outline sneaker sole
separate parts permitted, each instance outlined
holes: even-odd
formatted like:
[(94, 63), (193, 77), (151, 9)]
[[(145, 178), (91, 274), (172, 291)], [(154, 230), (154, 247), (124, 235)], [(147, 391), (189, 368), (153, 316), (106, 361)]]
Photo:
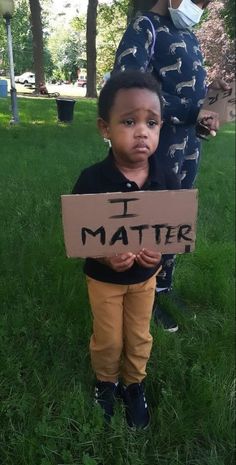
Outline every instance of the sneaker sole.
[(168, 328), (163, 328), (165, 332), (174, 333), (178, 331), (179, 329), (179, 327), (177, 326), (173, 328), (170, 328), (166, 329)]
[(150, 426), (151, 421), (151, 417), (149, 413), (149, 420), (146, 426), (142, 427), (133, 426), (129, 426), (128, 422), (126, 420), (127, 425), (129, 429), (135, 432), (144, 431), (146, 431)]

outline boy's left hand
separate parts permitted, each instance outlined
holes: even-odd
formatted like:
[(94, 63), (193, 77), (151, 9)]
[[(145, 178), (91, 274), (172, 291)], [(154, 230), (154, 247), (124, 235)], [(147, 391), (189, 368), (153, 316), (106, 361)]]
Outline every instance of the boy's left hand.
[(158, 252), (150, 251), (152, 250), (142, 249), (136, 256), (135, 260), (139, 265), (147, 268), (151, 268), (156, 266), (161, 260), (162, 254)]

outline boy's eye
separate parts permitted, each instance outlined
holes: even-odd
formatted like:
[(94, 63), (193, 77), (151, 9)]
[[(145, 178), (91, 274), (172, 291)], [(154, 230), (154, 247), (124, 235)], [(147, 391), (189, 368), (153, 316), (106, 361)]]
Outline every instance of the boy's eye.
[(157, 121), (153, 120), (149, 120), (148, 122), (148, 126), (152, 128), (153, 127), (154, 127), (158, 124)]
[(127, 119), (123, 121), (123, 124), (126, 126), (130, 126), (134, 124), (134, 120), (132, 119)]

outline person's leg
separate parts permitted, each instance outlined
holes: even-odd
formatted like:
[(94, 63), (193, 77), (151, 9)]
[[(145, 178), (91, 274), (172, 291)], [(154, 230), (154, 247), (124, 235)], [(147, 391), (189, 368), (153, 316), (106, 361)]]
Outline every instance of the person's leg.
[(175, 255), (171, 255), (169, 254), (167, 255), (163, 255), (161, 265), (162, 263), (162, 269), (157, 278), (156, 292), (162, 292), (170, 289), (172, 284), (172, 278), (174, 269), (175, 261)]
[[(184, 160), (184, 156), (188, 143), (188, 132), (186, 128), (174, 125), (171, 127), (167, 125), (164, 125), (161, 131), (161, 138), (157, 154), (161, 171), (166, 174), (167, 189), (174, 188), (168, 184), (168, 178), (172, 179), (176, 176), (176, 182), (173, 184), (180, 185), (181, 171)], [(162, 256), (162, 269), (157, 277), (156, 288), (156, 294), (157, 300), (153, 309), (154, 320), (158, 325), (160, 324), (166, 331), (173, 332), (178, 331), (178, 325), (166, 309), (162, 302), (162, 297), (170, 292), (172, 288), (172, 283), (175, 264), (175, 255), (168, 254)]]
[(157, 277), (156, 288), (156, 300), (153, 309), (154, 320), (157, 325), (161, 325), (165, 331), (172, 332), (178, 331), (178, 324), (170, 314), (170, 313), (166, 311), (164, 298), (169, 297), (172, 290), (172, 281), (175, 264), (175, 255), (163, 255), (162, 260), (162, 269), (160, 273)]
[(93, 318), (93, 333), (90, 340), (90, 350), (92, 366), (97, 378), (101, 381), (108, 381), (114, 383), (118, 381), (120, 366), (120, 361), (123, 345), (123, 297), (126, 290), (127, 286), (105, 283), (87, 277), (88, 292)]
[[(185, 141), (187, 137), (187, 142), (182, 150), (177, 150), (176, 152), (172, 152), (173, 156), (166, 159), (163, 156), (163, 162), (181, 179), (181, 189), (191, 189), (196, 178), (200, 157), (200, 142), (196, 137), (195, 128), (194, 126), (186, 130), (177, 129), (176, 135), (178, 135), (177, 142), (172, 140), (171, 143), (164, 153), (170, 153), (170, 147), (174, 147), (176, 143), (180, 148), (181, 144), (181, 138)], [(157, 324), (161, 324), (166, 331), (173, 332), (178, 331), (178, 326), (170, 314), (165, 309), (165, 299), (167, 298), (175, 303), (179, 307), (185, 307), (181, 300), (172, 289), (172, 284), (175, 265), (175, 255), (164, 255), (162, 261), (162, 272), (158, 275), (156, 288), (157, 300), (153, 311), (155, 320)]]
[(193, 138), (190, 142), (188, 149), (188, 150), (185, 154), (184, 161), (182, 167), (181, 174), (182, 172), (181, 188), (184, 189), (192, 189), (198, 172), (200, 160), (201, 150), (201, 144), (199, 140), (195, 138)]
[(124, 348), (123, 353), (122, 376), (125, 384), (137, 383), (141, 383), (146, 375), (146, 366), (150, 355), (152, 344), (152, 337), (150, 333), (150, 322), (155, 293), (156, 279), (154, 275), (152, 278), (142, 283), (130, 285), (126, 294), (124, 297), (124, 315), (123, 319), (124, 323)]
[[(188, 132), (186, 128), (181, 126), (175, 125), (163, 124), (161, 131), (159, 145), (157, 150), (158, 170), (164, 174), (164, 184), (166, 189), (175, 189), (180, 186), (180, 182), (182, 167), (184, 161), (185, 151), (187, 150), (188, 142)], [(175, 256), (173, 255), (163, 255), (162, 260), (162, 270), (157, 277), (157, 284), (156, 288), (157, 292), (162, 292), (171, 288), (172, 282), (172, 277), (174, 268)]]
[(118, 285), (100, 282), (87, 276), (88, 293), (93, 317), (93, 333), (90, 340), (90, 351), (92, 367), (96, 375), (97, 381), (95, 387), (95, 402), (99, 404), (104, 411), (104, 417), (108, 422), (114, 413), (114, 408), (115, 398), (118, 386), (118, 380), (120, 368), (120, 362), (123, 345), (123, 296), (126, 290), (127, 286)]
[(143, 381), (146, 376), (146, 366), (149, 359), (152, 345), (152, 337), (150, 333), (150, 322), (155, 293), (156, 280), (155, 275), (146, 282), (129, 286), (128, 290), (124, 298), (124, 345), (122, 371), (122, 378), (124, 382), (123, 397), (126, 408), (126, 416), (129, 427), (144, 428), (148, 426), (150, 418), (146, 400), (144, 392)]

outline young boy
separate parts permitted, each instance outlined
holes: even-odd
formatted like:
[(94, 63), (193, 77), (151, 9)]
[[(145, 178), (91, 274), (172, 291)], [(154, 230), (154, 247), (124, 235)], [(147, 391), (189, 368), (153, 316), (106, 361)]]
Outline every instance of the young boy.
[[(115, 395), (117, 394), (119, 378), (123, 381), (122, 396), (125, 404), (127, 422), (130, 427), (145, 428), (149, 422), (149, 414), (144, 393), (143, 381), (146, 375), (146, 366), (150, 355), (152, 340), (149, 330), (155, 291), (156, 276), (160, 270), (161, 254), (153, 250), (142, 249), (137, 255), (129, 252), (99, 259), (87, 258), (84, 266), (93, 318), (93, 333), (90, 343), (91, 362), (97, 379), (95, 390), (95, 398), (104, 410), (105, 418), (110, 419), (114, 412)], [(110, 141), (111, 148), (107, 157), (102, 161), (84, 170), (81, 174), (73, 190), (73, 194), (150, 190), (177, 188), (174, 175), (158, 171), (158, 161), (152, 155), (157, 148), (162, 121), (162, 99), (157, 81), (150, 75), (136, 70), (114, 74), (101, 90), (98, 103), (98, 126), (102, 136)]]

